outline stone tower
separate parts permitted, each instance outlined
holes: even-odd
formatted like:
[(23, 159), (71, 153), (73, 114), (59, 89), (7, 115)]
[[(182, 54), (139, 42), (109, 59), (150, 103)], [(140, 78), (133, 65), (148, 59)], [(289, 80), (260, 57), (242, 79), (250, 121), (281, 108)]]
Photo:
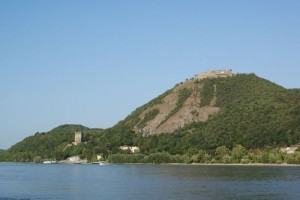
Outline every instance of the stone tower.
[(82, 133), (80, 132), (75, 132), (75, 141), (73, 141), (77, 144), (81, 143), (82, 141)]

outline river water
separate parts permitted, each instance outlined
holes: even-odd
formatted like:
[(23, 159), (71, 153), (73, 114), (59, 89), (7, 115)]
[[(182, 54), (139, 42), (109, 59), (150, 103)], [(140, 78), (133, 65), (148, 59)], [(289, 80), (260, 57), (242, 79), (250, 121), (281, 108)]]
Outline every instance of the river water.
[(0, 200), (70, 199), (109, 199), (147, 199), (151, 200), (160, 199), (168, 199), (172, 200), (181, 199), (300, 199), (300, 166), (217, 166), (195, 165), (94, 165), (32, 164), (0, 163)]

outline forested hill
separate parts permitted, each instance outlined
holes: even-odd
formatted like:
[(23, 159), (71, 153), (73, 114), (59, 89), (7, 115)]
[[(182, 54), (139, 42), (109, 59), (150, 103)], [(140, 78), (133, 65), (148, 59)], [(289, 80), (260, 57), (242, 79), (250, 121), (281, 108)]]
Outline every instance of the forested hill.
[(266, 146), (286, 146), (298, 143), (300, 140), (300, 89), (286, 89), (274, 83), (256, 76), (255, 74), (238, 74), (231, 77), (221, 78), (210, 78), (199, 80), (190, 80), (177, 85), (172, 89), (163, 94), (136, 110), (124, 120), (117, 124), (115, 128), (122, 129), (128, 129), (148, 135), (167, 132), (181, 133), (185, 132), (193, 141), (191, 145), (204, 149), (213, 148), (224, 145), (231, 147), (237, 144), (242, 144), (248, 148), (260, 148)]
[(0, 153), (6, 151), (4, 149), (0, 149)]
[(233, 77), (229, 77), (224, 79), (204, 79), (203, 98), (201, 104), (205, 105), (209, 104), (209, 99), (211, 98), (214, 85), (216, 88), (216, 106), (220, 107), (222, 112), (212, 117), (201, 128), (192, 130), (197, 133), (204, 137), (207, 147), (214, 145), (217, 146), (224, 145), (231, 146), (237, 144), (242, 144), (248, 148), (252, 148), (268, 146), (288, 146), (294, 144), (299, 143), (300, 139), (300, 90), (291, 90), (285, 89), (271, 82), (258, 77), (253, 74), (248, 75), (237, 75)]
[(74, 141), (74, 132), (76, 131), (85, 132), (84, 140), (89, 140), (90, 135), (101, 132), (101, 129), (92, 129), (85, 127), (81, 125), (62, 125), (55, 128), (48, 132), (35, 133), (33, 136), (30, 136), (10, 147), (5, 153), (7, 157), (2, 160), (28, 162), (32, 161), (34, 157), (39, 156), (42, 158), (65, 159), (69, 156), (74, 155), (80, 154), (81, 148), (74, 149), (76, 148), (68, 148), (64, 151), (67, 145)]
[[(127, 117), (111, 128), (105, 130), (99, 129), (92, 129), (79, 125), (63, 125), (45, 133), (37, 133), (14, 145), (4, 153), (0, 153), (0, 161), (20, 161), (27, 162), (43, 160), (50, 158), (58, 160), (65, 159), (70, 156), (78, 155), (82, 158), (86, 158), (90, 161), (95, 161), (98, 154), (103, 155), (106, 159), (110, 154), (125, 153), (119, 149), (120, 145), (138, 146), (142, 155), (148, 156), (163, 152), (172, 155), (180, 154), (186, 156), (190, 159), (201, 149), (214, 154), (215, 150), (222, 146), (231, 149), (239, 145), (249, 150), (283, 147), (300, 144), (300, 89), (286, 89), (276, 84), (252, 74), (238, 74), (233, 76), (224, 78), (210, 78), (199, 80), (188, 80), (177, 85), (151, 101), (135, 110)], [(84, 133), (83, 142), (79, 145), (66, 148), (74, 139), (74, 131), (80, 131)]]

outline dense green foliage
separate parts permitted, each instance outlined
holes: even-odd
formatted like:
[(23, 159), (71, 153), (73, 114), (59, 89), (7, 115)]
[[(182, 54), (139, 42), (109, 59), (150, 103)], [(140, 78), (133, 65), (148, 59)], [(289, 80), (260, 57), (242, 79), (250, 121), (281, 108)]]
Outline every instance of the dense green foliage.
[[(64, 125), (45, 133), (38, 133), (34, 136), (30, 136), (12, 147), (5, 153), (0, 153), (0, 161), (29, 162), (41, 162), (50, 159), (58, 160), (65, 159), (70, 156), (78, 155), (82, 158), (86, 158), (90, 162), (96, 161), (96, 155), (100, 154), (111, 163), (203, 163), (270, 163), (279, 164), (283, 163), (296, 164), (300, 164), (300, 153), (298, 150), (293, 154), (287, 154), (281, 151), (277, 148), (253, 149), (247, 150), (241, 145), (235, 145), (232, 149), (225, 146), (220, 146), (214, 149), (201, 149), (196, 147), (191, 136), (196, 134), (177, 133), (171, 134), (164, 134), (156, 136), (144, 137), (140, 134), (128, 133), (118, 133), (113, 129), (102, 130), (98, 129), (90, 129), (76, 125)], [(44, 145), (46, 138), (55, 141), (54, 138), (63, 138), (67, 135), (74, 136), (74, 130), (78, 131), (79, 126), (83, 130), (85, 142), (79, 145), (70, 147), (63, 151), (62, 148), (64, 145), (58, 144), (58, 146), (53, 148), (48, 145)], [(125, 145), (135, 145), (140, 147), (140, 153), (134, 154), (127, 151), (120, 150), (118, 146)], [(29, 149), (25, 146), (36, 146)], [(25, 148), (21, 152), (19, 148)], [(38, 137), (34, 140), (31, 138)]]
[[(214, 87), (215, 87), (217, 86), (213, 84), (213, 81), (212, 83), (210, 78), (203, 86), (203, 88), (201, 90), (201, 98), (200, 105), (201, 107), (206, 106), (207, 106), (211, 103), (210, 102), (214, 95)], [(198, 81), (197, 83), (199, 83)]]
[(90, 129), (86, 127), (79, 125), (62, 125), (46, 133), (41, 133), (37, 132), (34, 136), (27, 137), (22, 141), (14, 145), (9, 149), (5, 153), (1, 158), (4, 160), (12, 161), (31, 162), (35, 158), (40, 157), (40, 159), (54, 158), (59, 160), (64, 159), (70, 156), (80, 154), (83, 148), (80, 147), (84, 145), (79, 145), (78, 148), (71, 147), (64, 150), (66, 146), (74, 141), (74, 131), (80, 131), (85, 133), (83, 140), (85, 141), (89, 140), (90, 135), (94, 132), (101, 132), (101, 129)]
[(185, 155), (170, 155), (170, 154), (166, 152), (162, 152), (160, 153), (153, 153), (149, 155), (139, 154), (112, 154), (108, 156), (108, 162), (113, 163), (152, 163), (156, 164), (167, 163), (184, 163), (188, 164), (191, 163), (189, 156)]
[[(275, 84), (251, 74), (239, 74), (232, 77), (223, 78), (205, 79), (194, 83), (204, 86), (200, 89), (201, 97), (200, 106), (210, 105), (212, 98), (216, 98), (216, 106), (220, 108), (219, 114), (210, 116), (206, 122), (193, 122), (170, 134), (165, 134), (143, 137), (141, 133), (137, 134), (132, 131), (134, 126), (143, 127), (158, 114), (159, 110), (149, 108), (162, 102), (163, 98), (170, 93), (170, 90), (134, 111), (125, 119), (113, 127), (105, 130), (93, 129), (78, 125), (62, 125), (46, 133), (37, 133), (33, 136), (28, 137), (13, 146), (5, 152), (0, 154), (0, 161), (37, 162), (49, 159), (63, 160), (70, 156), (78, 155), (82, 158), (86, 158), (89, 162), (96, 161), (96, 156), (100, 154), (111, 163), (167, 163), (172, 162), (183, 163), (283, 163), (300, 164), (300, 151), (293, 154), (287, 154), (280, 151), (279, 147), (294, 145), (300, 143), (300, 89), (285, 89)], [(191, 94), (190, 89), (181, 89), (178, 94), (178, 103), (172, 114), (177, 112)], [(74, 139), (74, 131), (83, 131), (83, 143), (66, 148)], [(139, 155), (120, 150), (121, 145), (137, 146), (141, 149)], [(149, 110), (141, 120), (139, 116), (147, 109)]]
[(284, 163), (291, 164), (300, 164), (300, 151), (296, 151), (295, 153), (288, 154), (281, 151), (277, 148), (273, 149), (255, 150), (247, 150), (241, 145), (237, 145), (231, 149), (230, 149), (225, 146), (218, 147), (218, 148), (211, 152), (203, 150), (191, 149), (183, 155), (178, 154), (172, 155), (166, 152), (153, 153), (149, 154), (112, 154), (108, 156), (108, 161), (111, 163), (153, 163), (157, 164), (166, 163), (183, 163), (187, 164), (192, 163), (222, 163), (226, 164), (235, 163), (247, 164), (251, 163), (280, 164)]
[[(96, 156), (101, 154), (104, 158), (107, 158), (108, 154), (122, 152), (118, 147), (122, 145), (132, 145), (135, 135), (132, 131), (124, 132), (117, 128), (104, 130), (98, 129), (92, 129), (79, 125), (62, 125), (48, 132), (42, 133), (37, 133), (33, 136), (29, 136), (22, 141), (14, 145), (5, 152), (0, 154), (0, 161), (25, 162), (41, 162), (44, 160), (64, 160), (71, 156), (79, 156), (83, 159), (86, 159), (90, 162), (96, 161)], [(72, 144), (74, 140), (74, 133), (80, 130), (83, 134), (83, 142), (76, 146), (72, 145), (68, 147), (68, 144)]]
[(263, 147), (267, 145), (276, 146), (282, 146), (296, 144), (300, 139), (300, 96), (299, 90), (288, 90), (266, 80), (259, 78), (253, 74), (248, 75), (240, 74), (232, 77), (213, 79), (203, 79), (204, 86), (201, 92), (209, 96), (207, 93), (212, 92), (212, 87), (216, 86), (216, 92), (217, 100), (216, 105), (223, 110), (217, 115), (212, 116), (205, 124), (203, 128), (195, 130), (195, 133), (201, 135), (205, 140), (202, 148), (213, 148), (224, 145), (231, 147), (236, 144), (242, 144), (247, 148), (254, 148)]

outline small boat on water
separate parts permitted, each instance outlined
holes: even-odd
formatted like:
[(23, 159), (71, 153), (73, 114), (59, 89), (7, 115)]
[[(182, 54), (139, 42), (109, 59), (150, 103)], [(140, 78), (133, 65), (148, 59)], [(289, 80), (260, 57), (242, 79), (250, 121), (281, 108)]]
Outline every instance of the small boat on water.
[(57, 164), (59, 162), (55, 161), (44, 161), (43, 164)]
[(108, 165), (108, 163), (106, 162), (99, 162), (99, 165)]
[(105, 165), (109, 165), (109, 163), (105, 161), (99, 161), (97, 162), (92, 162), (92, 164)]

